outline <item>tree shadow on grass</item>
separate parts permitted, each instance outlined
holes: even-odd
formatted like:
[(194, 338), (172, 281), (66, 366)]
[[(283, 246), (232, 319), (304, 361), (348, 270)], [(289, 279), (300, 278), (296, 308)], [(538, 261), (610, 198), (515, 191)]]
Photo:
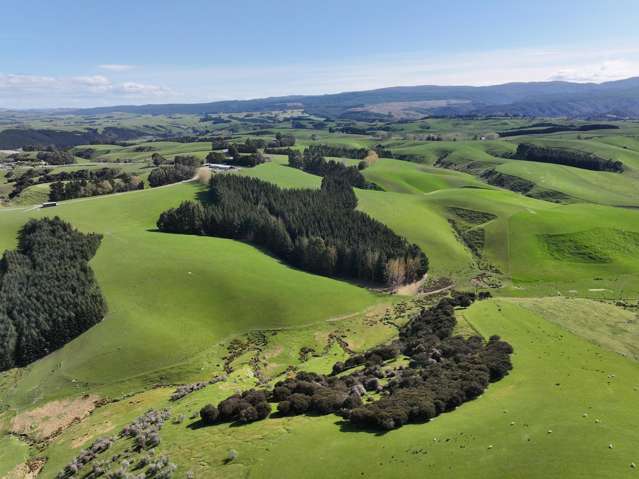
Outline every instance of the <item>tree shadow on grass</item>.
[[(267, 421), (271, 419), (277, 419), (290, 418), (298, 416), (303, 416), (312, 418), (316, 418), (326, 416), (326, 414), (312, 413), (306, 413), (298, 415), (285, 415), (275, 411), (266, 418), (265, 419), (249, 422), (244, 422), (237, 420), (230, 422), (217, 422), (214, 424), (206, 424), (200, 419), (190, 423), (187, 427), (192, 430), (208, 427), (214, 427), (226, 424), (231, 428), (236, 428), (246, 426), (255, 422)], [(382, 430), (378, 428), (357, 426), (348, 421), (340, 419), (334, 422), (334, 424), (339, 427), (340, 432), (351, 433), (359, 433), (370, 434), (381, 437), (392, 431)]]
[(351, 433), (362, 433), (375, 435), (380, 437), (385, 435), (391, 431), (382, 430), (372, 427), (366, 427), (356, 426), (348, 421), (342, 420), (338, 420), (333, 424), (339, 426), (340, 432)]
[[(192, 429), (190, 430), (195, 430), (209, 426), (200, 419), (199, 419), (195, 421), (189, 424), (188, 424), (187, 428)], [(210, 425), (213, 426), (215, 425)]]

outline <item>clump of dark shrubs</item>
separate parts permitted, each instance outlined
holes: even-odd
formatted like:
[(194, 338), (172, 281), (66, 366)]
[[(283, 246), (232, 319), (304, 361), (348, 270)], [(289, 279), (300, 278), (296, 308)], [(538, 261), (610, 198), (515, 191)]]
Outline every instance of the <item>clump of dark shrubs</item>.
[[(455, 307), (468, 307), (476, 298), (474, 293), (455, 292), (419, 314), (399, 330), (399, 338), (391, 343), (379, 346), (334, 364), (331, 375), (302, 372), (277, 383), (270, 392), (251, 390), (227, 398), (216, 407), (207, 404), (200, 413), (205, 424), (233, 421), (250, 422), (268, 417), (271, 403), (277, 403), (277, 414), (284, 416), (304, 414), (315, 415), (338, 414), (355, 427), (386, 430), (395, 429), (409, 423), (425, 422), (444, 412), (451, 411), (462, 404), (481, 395), (490, 383), (502, 379), (512, 368), (510, 357), (513, 351), (512, 347), (497, 336), (493, 336), (487, 341), (478, 336), (467, 337), (452, 335), (456, 324)], [(392, 361), (401, 356), (408, 360), (408, 366), (393, 367)], [(264, 408), (264, 413), (260, 414), (260, 407)]]
[(211, 404), (206, 404), (200, 411), (200, 417), (203, 423), (210, 425), (215, 423), (218, 417), (219, 413), (217, 408)]
[(206, 425), (225, 422), (233, 422), (248, 423), (263, 419), (269, 416), (272, 410), (271, 405), (268, 401), (267, 391), (251, 389), (240, 394), (235, 394), (221, 401), (216, 407), (211, 404), (204, 406), (200, 411), (200, 418)]
[[(289, 166), (319, 176), (326, 177), (331, 176), (340, 178), (353, 187), (365, 189), (380, 189), (376, 184), (368, 183), (358, 167), (348, 166), (341, 162), (333, 160), (326, 160), (324, 157), (325, 151), (321, 145), (311, 145), (301, 153), (296, 150), (291, 150), (288, 155), (289, 161)], [(363, 158), (368, 154), (368, 150), (362, 149)]]

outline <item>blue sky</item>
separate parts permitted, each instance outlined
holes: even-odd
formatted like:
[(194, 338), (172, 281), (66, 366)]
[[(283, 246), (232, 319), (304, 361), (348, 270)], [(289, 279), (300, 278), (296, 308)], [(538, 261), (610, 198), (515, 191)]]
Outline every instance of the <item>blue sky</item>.
[(639, 75), (639, 5), (636, 0), (438, 1), (325, 0), (321, 1), (188, 1), (0, 0), (0, 108), (21, 108), (202, 101), (290, 94), (313, 94), (414, 84), (486, 84), (557, 79), (576, 81), (603, 81)]

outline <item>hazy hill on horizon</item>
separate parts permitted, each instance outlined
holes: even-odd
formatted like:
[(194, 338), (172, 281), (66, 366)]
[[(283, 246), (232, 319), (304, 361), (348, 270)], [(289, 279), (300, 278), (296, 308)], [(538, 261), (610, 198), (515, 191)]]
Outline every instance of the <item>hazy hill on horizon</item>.
[(639, 118), (639, 76), (627, 79), (600, 83), (577, 83), (562, 81), (534, 82), (518, 82), (487, 86), (441, 86), (431, 85), (394, 87), (320, 95), (294, 95), (243, 100), (233, 100), (202, 103), (129, 105), (74, 109), (64, 109), (65, 113), (82, 114), (105, 114), (117, 112), (140, 114), (202, 114), (275, 111), (284, 109), (299, 108), (311, 114), (335, 118), (382, 118), (391, 116), (395, 118), (412, 118), (420, 116), (501, 115), (589, 118)]

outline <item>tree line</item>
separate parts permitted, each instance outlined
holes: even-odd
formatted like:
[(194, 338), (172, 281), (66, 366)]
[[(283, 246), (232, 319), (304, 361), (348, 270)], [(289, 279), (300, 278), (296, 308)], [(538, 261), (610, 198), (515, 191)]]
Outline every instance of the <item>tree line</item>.
[(557, 164), (597, 171), (624, 172), (624, 164), (620, 161), (612, 160), (600, 157), (592, 153), (585, 152), (560, 148), (545, 147), (527, 143), (522, 143), (518, 145), (514, 158), (531, 161)]
[(61, 347), (100, 321), (106, 313), (106, 304), (92, 270), (88, 263), (95, 254), (101, 242), (101, 234), (82, 234), (59, 217), (28, 221), (18, 233), (18, 246), (16, 250), (6, 250), (0, 261), (0, 370), (24, 366)]
[[(277, 383), (271, 390), (250, 390), (230, 396), (217, 405), (207, 404), (200, 411), (201, 421), (207, 425), (228, 422), (247, 423), (267, 418), (271, 411), (271, 403), (277, 403), (277, 413), (281, 416), (306, 414), (317, 415), (338, 414), (355, 427), (363, 429), (388, 430), (398, 428), (409, 423), (422, 423), (480, 396), (488, 385), (503, 378), (512, 368), (510, 356), (513, 352), (512, 346), (495, 335), (487, 341), (477, 335), (468, 338), (452, 335), (456, 324), (455, 307), (467, 307), (476, 299), (473, 293), (458, 293), (425, 310), (400, 329), (398, 339), (349, 357), (345, 362), (336, 362), (330, 375), (302, 372)], [(408, 364), (397, 367), (394, 359), (406, 359)]]
[(14, 171), (10, 171), (6, 173), (5, 178), (8, 183), (13, 183), (13, 189), (8, 195), (10, 199), (16, 198), (28, 187), (39, 183), (39, 176), (48, 174), (53, 170), (49, 169), (39, 170), (35, 168), (30, 168), (16, 178), (14, 175)]
[[(144, 189), (144, 182), (137, 176), (110, 168), (104, 168), (96, 171), (86, 170), (82, 170), (90, 174), (81, 175), (63, 174), (74, 178), (69, 181), (64, 181), (60, 179), (50, 184), (49, 201), (59, 201), (77, 198), (97, 196), (115, 193)], [(83, 178), (87, 176), (90, 178)]]
[[(5, 175), (9, 183), (14, 183), (13, 189), (9, 196), (10, 198), (14, 198), (20, 195), (23, 190), (33, 185), (58, 182), (62, 184), (55, 187), (57, 189), (64, 186), (61, 182), (84, 182), (84, 183), (109, 181), (116, 180), (120, 183), (134, 183), (139, 186), (140, 182), (138, 177), (123, 173), (119, 169), (109, 168), (103, 168), (95, 170), (84, 169), (72, 171), (64, 171), (57, 173), (52, 173), (52, 169), (40, 169), (32, 168), (27, 170), (21, 175), (16, 178), (13, 177), (13, 172), (9, 172)], [(51, 201), (58, 201), (55, 198)]]
[(338, 177), (347, 182), (350, 186), (363, 189), (381, 189), (376, 184), (368, 182), (361, 172), (359, 167), (352, 166), (348, 166), (341, 162), (333, 160), (326, 160), (321, 153), (321, 149), (307, 147), (303, 153), (297, 150), (290, 150), (288, 154), (288, 165), (314, 175), (325, 177)]
[(186, 202), (161, 214), (157, 224), (159, 231), (175, 233), (209, 235), (247, 241), (262, 246), (276, 256), (302, 269), (318, 274), (351, 278), (391, 285), (410, 283), (422, 277), (428, 269), (428, 259), (418, 246), (397, 235), (383, 224), (356, 210), (357, 200), (352, 188), (343, 177), (325, 176), (320, 190), (282, 189), (273, 184), (253, 178), (234, 175), (216, 175), (210, 180), (210, 203)]
[(552, 123), (543, 122), (541, 123), (537, 123), (524, 128), (515, 128), (497, 133), (501, 137), (505, 137), (540, 134), (548, 134), (566, 131), (572, 131), (583, 132), (604, 129), (619, 129), (620, 126), (608, 124), (586, 124), (577, 126), (573, 125), (560, 125)]
[(75, 163), (75, 158), (70, 152), (62, 150), (54, 146), (50, 146), (45, 148), (45, 150), (38, 152), (36, 156), (37, 159), (50, 165), (59, 165), (70, 164)]
[(369, 153), (369, 148), (357, 148), (341, 145), (314, 144), (307, 147), (310, 155), (316, 156), (345, 158), (356, 159), (363, 159), (367, 157)]
[[(256, 149), (254, 152), (249, 152), (248, 154), (244, 154), (237, 148), (235, 144), (231, 144), (228, 149), (228, 154), (230, 158), (227, 157), (220, 162), (234, 166), (247, 167), (253, 167), (265, 163), (267, 159), (262, 152)], [(212, 158), (221, 159), (218, 152), (214, 151), (209, 154)], [(246, 148), (243, 152), (247, 152)], [(207, 154), (207, 160), (209, 157)]]
[(202, 161), (196, 157), (191, 155), (179, 155), (175, 156), (172, 164), (165, 165), (161, 164), (165, 161), (159, 154), (154, 161), (159, 161), (156, 163), (162, 165), (152, 170), (149, 175), (148, 180), (150, 186), (155, 187), (179, 182), (191, 179), (195, 175), (196, 169), (202, 165)]
[(258, 150), (266, 148), (287, 148), (295, 145), (296, 141), (295, 137), (290, 134), (284, 134), (277, 132), (272, 140), (268, 141), (261, 138), (246, 138), (243, 143), (235, 141), (235, 143), (231, 138), (223, 137), (216, 137), (211, 140), (211, 149), (214, 150), (230, 149), (233, 145), (240, 153), (256, 153)]
[(380, 144), (376, 145), (374, 149), (380, 158), (388, 158), (397, 159), (403, 161), (415, 162), (418, 163), (423, 162), (424, 159), (422, 155), (409, 153), (398, 153), (391, 150)]

